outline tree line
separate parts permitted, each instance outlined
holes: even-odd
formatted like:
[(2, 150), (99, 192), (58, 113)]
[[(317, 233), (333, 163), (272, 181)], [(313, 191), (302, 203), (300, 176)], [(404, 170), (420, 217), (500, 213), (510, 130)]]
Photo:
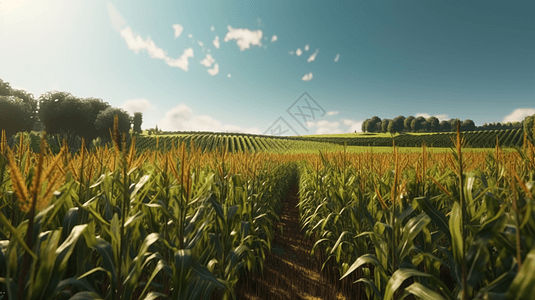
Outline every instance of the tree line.
[(9, 83), (0, 79), (0, 130), (5, 129), (7, 139), (18, 132), (40, 131), (44, 130), (49, 134), (62, 134), (78, 136), (85, 139), (89, 143), (99, 137), (105, 141), (109, 140), (109, 129), (113, 128), (114, 116), (118, 114), (119, 122), (119, 131), (128, 135), (132, 124), (134, 132), (141, 133), (142, 113), (137, 111), (132, 118), (125, 110), (113, 107), (99, 98), (78, 98), (67, 92), (52, 91), (44, 93), (36, 100), (32, 94), (20, 89), (13, 89)]
[[(364, 132), (373, 133), (392, 133), (390, 134), (405, 132), (451, 132), (456, 130), (458, 119), (442, 120), (441, 122), (437, 117), (432, 116), (427, 119), (422, 116), (416, 117), (413, 116), (405, 117), (401, 115), (393, 119), (382, 119), (377, 116), (365, 120), (362, 124), (361, 130)], [(467, 119), (463, 121), (459, 121), (462, 131), (504, 130), (522, 128), (523, 126), (523, 122), (495, 123), (485, 124), (482, 126), (476, 126), (473, 120)]]

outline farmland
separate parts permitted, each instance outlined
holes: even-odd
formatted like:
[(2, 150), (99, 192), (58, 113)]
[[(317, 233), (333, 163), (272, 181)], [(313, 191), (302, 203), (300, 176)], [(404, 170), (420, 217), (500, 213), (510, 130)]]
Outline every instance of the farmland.
[[(17, 143), (2, 138), (0, 146), (0, 288), (12, 299), (207, 299), (257, 298), (261, 286), (272, 299), (288, 298), (292, 288), (276, 278), (293, 275), (276, 273), (276, 269), (290, 271), (298, 268), (281, 268), (273, 257), (284, 250), (295, 253), (291, 261), (327, 281), (314, 288), (323, 299), (337, 299), (332, 290), (347, 298), (400, 299), (410, 295), (425, 299), (466, 299), (477, 298), (530, 299), (535, 278), (531, 269), (535, 261), (535, 228), (533, 198), (535, 182), (535, 146), (522, 134), (520, 147), (513, 151), (505, 151), (495, 143), (484, 151), (466, 151), (471, 135), (458, 132), (442, 152), (424, 146), (403, 153), (397, 145), (378, 151), (368, 147), (360, 151), (318, 138), (311, 140), (224, 134), (184, 134), (173, 136), (134, 136), (128, 143), (115, 127), (111, 143), (89, 147), (82, 141), (78, 151), (70, 151), (66, 142), (53, 151), (45, 135), (39, 141), (38, 153), (31, 150), (31, 141), (20, 135)], [(517, 141), (518, 132), (510, 132), (497, 140)], [(304, 291), (293, 291), (301, 298)]]

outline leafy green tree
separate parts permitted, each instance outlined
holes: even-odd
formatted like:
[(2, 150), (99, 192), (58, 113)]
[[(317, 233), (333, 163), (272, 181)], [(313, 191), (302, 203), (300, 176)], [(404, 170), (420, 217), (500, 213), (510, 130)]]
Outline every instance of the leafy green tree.
[(367, 132), (380, 132), (381, 130), (381, 126), (382, 120), (377, 116), (373, 116), (367, 125)]
[(461, 123), (461, 130), (466, 131), (474, 131), (476, 128), (474, 121), (469, 119), (467, 119)]
[(393, 135), (393, 133), (394, 135), (396, 131), (395, 130), (395, 123), (396, 122), (392, 121), (390, 122), (389, 123), (387, 128), (387, 132)]
[(393, 128), (394, 132), (402, 132), (404, 129), (404, 125), (405, 117), (401, 115), (399, 115), (399, 116), (393, 119)]
[(456, 132), (457, 131), (457, 127), (458, 119), (451, 119), (450, 122), (450, 127), (452, 132)]
[(413, 132), (418, 132), (424, 129), (423, 124), (426, 121), (424, 117), (420, 116), (420, 117), (414, 119), (411, 123), (411, 128)]
[(142, 113), (140, 112), (136, 112), (134, 113), (133, 124), (133, 128), (134, 132), (139, 133), (143, 132), (142, 131), (141, 129), (142, 119)]
[(98, 98), (86, 98), (82, 100), (83, 111), (85, 112), (84, 117), (84, 123), (80, 131), (80, 136), (83, 136), (88, 142), (95, 139), (99, 136), (97, 129), (96, 131), (95, 122), (98, 115), (103, 111), (111, 106), (107, 102), (103, 102), (103, 100)]
[(440, 122), (440, 131), (444, 132), (448, 132), (451, 131), (451, 123), (449, 121), (445, 120), (444, 120)]
[(0, 96), (11, 96), (13, 91), (12, 87), (10, 86), (9, 82), (4, 82), (1, 78), (0, 81)]
[(383, 119), (381, 123), (381, 132), (385, 133), (388, 132), (388, 127), (390, 122), (392, 122), (392, 120), (388, 119)]
[(0, 133), (3, 128), (6, 134), (7, 138), (20, 131), (29, 131), (32, 129), (34, 120), (33, 121), (30, 104), (24, 103), (23, 100), (14, 96), (0, 96)]
[(426, 120), (427, 124), (427, 128), (429, 132), (438, 132), (440, 129), (440, 124), (439, 119), (433, 116), (431, 117), (430, 117)]
[(41, 95), (39, 99), (39, 119), (43, 122), (46, 132), (50, 134), (61, 134), (75, 131), (80, 123), (80, 120), (84, 120), (84, 118), (81, 104), (79, 99), (74, 97), (71, 93), (55, 91), (53, 92), (47, 92)]
[(407, 131), (412, 131), (412, 122), (415, 118), (414, 116), (410, 116), (406, 118), (405, 117), (404, 124), (404, 129)]
[(370, 119), (367, 119), (362, 123), (361, 128), (362, 132), (367, 132), (367, 125), (370, 121)]
[(99, 113), (95, 121), (95, 127), (99, 135), (103, 140), (107, 141), (111, 140), (110, 133), (109, 133), (111, 129), (113, 132), (114, 122), (114, 116), (118, 114), (119, 122), (119, 132), (128, 134), (131, 126), (130, 122), (130, 118), (127, 112), (122, 109), (118, 108), (109, 107)]
[[(22, 90), (12, 88), (9, 83), (0, 79), (0, 96), (4, 97), (1, 104), (0, 119), (1, 129), (6, 129), (6, 136), (9, 131), (11, 135), (19, 131), (30, 131), (34, 126), (36, 119), (37, 103), (32, 94)], [(12, 133), (12, 130), (18, 130)]]

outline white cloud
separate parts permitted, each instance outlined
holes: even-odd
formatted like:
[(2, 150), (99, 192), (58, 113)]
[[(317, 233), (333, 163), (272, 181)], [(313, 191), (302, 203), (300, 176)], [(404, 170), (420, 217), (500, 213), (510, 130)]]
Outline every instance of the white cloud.
[(231, 76), (230, 72), (228, 75), (227, 73), (227, 77), (230, 78)]
[[(345, 133), (361, 132), (361, 128), (363, 121), (356, 121), (348, 119), (343, 119), (339, 121), (332, 121), (322, 120), (315, 122), (310, 121), (305, 124), (309, 128), (316, 128), (315, 134), (337, 134), (347, 132)], [(340, 128), (342, 124), (348, 129)]]
[(311, 72), (309, 73), (304, 75), (302, 78), (303, 81), (309, 81), (313, 78), (313, 74)]
[(172, 27), (174, 30), (174, 37), (177, 38), (180, 36), (183, 30), (183, 26), (182, 26), (179, 24), (173, 24)]
[(361, 128), (362, 126), (363, 121), (356, 121), (347, 119), (343, 119), (342, 122), (345, 124), (343, 125), (349, 126), (348, 130), (346, 131), (349, 133), (358, 132), (362, 132)]
[(338, 62), (340, 55), (341, 54), (337, 54), (334, 60), (334, 62)]
[(164, 59), (166, 58), (166, 54), (161, 48), (157, 47), (150, 37), (145, 40), (139, 35), (133, 32), (130, 26), (129, 26), (120, 31), (121, 35), (127, 44), (128, 48), (132, 50), (137, 54), (142, 50), (147, 50), (151, 58)]
[(518, 108), (508, 115), (502, 120), (502, 123), (515, 122), (520, 122), (524, 120), (527, 116), (535, 115), (535, 109), (533, 108)]
[(162, 121), (158, 126), (163, 130), (168, 131), (194, 131), (231, 132), (238, 132), (259, 134), (261, 133), (259, 129), (255, 127), (244, 129), (238, 126), (232, 125), (224, 125), (219, 121), (207, 115), (196, 116), (188, 106), (184, 104), (181, 104), (168, 111)]
[(108, 2), (107, 8), (112, 24), (116, 31), (121, 32), (122, 28), (126, 25), (126, 21), (125, 20), (110, 2)]
[(327, 115), (332, 116), (336, 115), (340, 112), (338, 111), (330, 111), (326, 113)]
[(207, 70), (210, 75), (213, 76), (219, 73), (219, 67), (217, 63), (215, 63), (212, 69), (209, 69)]
[(307, 60), (307, 62), (311, 62), (315, 60), (317, 55), (319, 51), (319, 49), (317, 49)]
[(133, 32), (130, 26), (129, 26), (121, 30), (121, 35), (125, 41), (129, 49), (136, 53), (136, 54), (143, 50), (146, 50), (151, 58), (160, 59), (165, 61), (169, 66), (173, 67), (177, 67), (185, 71), (188, 71), (188, 66), (189, 64), (188, 59), (194, 56), (193, 50), (191, 47), (184, 50), (183, 54), (179, 58), (175, 59), (168, 57), (165, 51), (155, 45), (154, 41), (149, 37), (145, 40), (138, 34)]
[(192, 39), (191, 38), (194, 36), (192, 34), (188, 34), (188, 38)]
[(214, 26), (211, 26), (211, 31), (214, 31), (215, 30)]
[(236, 40), (239, 47), (242, 52), (246, 49), (250, 49), (251, 45), (256, 46), (261, 46), (262, 32), (261, 30), (252, 31), (247, 29), (238, 29), (228, 26), (228, 32), (225, 37), (223, 41), (227, 42), (230, 40)]
[[(442, 114), (440, 115), (434, 115), (439, 121), (448, 120), (450, 119), (448, 115)], [(418, 113), (414, 116), (417, 118), (420, 117), (420, 116), (425, 118), (426, 119), (427, 119), (432, 116), (431, 115), (426, 113)]]
[(220, 47), (219, 37), (217, 36), (215, 36), (215, 38), (213, 42), (214, 45), (218, 50)]
[(316, 123), (317, 130), (316, 130), (315, 134), (334, 134), (343, 133), (343, 131), (339, 128), (340, 124), (340, 123), (336, 121), (330, 122), (325, 120), (321, 120)]
[(155, 109), (147, 99), (133, 99), (131, 100), (127, 100), (122, 106), (121, 104), (121, 108), (125, 109), (130, 115), (134, 115), (135, 112), (139, 112), (144, 113), (151, 109)]
[(302, 54), (302, 50), (299, 48), (298, 48), (295, 53), (296, 53), (297, 56), (300, 56)]
[(309, 49), (309, 45), (307, 44), (306, 46), (305, 44), (304, 51), (308, 51)]
[(198, 41), (196, 42), (200, 45), (199, 46), (203, 47), (204, 45), (202, 41)]
[(278, 38), (277, 35), (273, 35), (271, 39), (271, 42), (273, 42), (277, 41)]
[(213, 57), (209, 54), (206, 55), (206, 56), (200, 63), (206, 67), (211, 67), (212, 65), (215, 61), (215, 59), (213, 59)]
[(189, 63), (188, 58), (190, 58), (194, 57), (194, 53), (192, 47), (185, 49), (182, 55), (178, 59), (174, 59), (167, 57), (165, 60), (168, 65), (172, 67), (177, 67), (183, 69), (184, 71), (188, 71), (188, 67)]

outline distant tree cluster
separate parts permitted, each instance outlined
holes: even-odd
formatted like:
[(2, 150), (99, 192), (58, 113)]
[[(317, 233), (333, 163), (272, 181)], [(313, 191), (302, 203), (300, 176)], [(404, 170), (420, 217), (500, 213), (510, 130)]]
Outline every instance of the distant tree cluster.
[(113, 128), (115, 114), (119, 116), (119, 131), (128, 134), (132, 124), (134, 125), (134, 132), (141, 133), (142, 113), (136, 112), (132, 118), (122, 109), (112, 107), (101, 99), (95, 98), (78, 98), (67, 92), (52, 91), (42, 94), (37, 101), (33, 95), (22, 90), (12, 89), (9, 83), (0, 79), (0, 130), (5, 129), (8, 138), (17, 132), (34, 130), (39, 131), (43, 129), (49, 134), (57, 134), (84, 137), (87, 144), (99, 137), (106, 142), (110, 137), (109, 130)]
[[(382, 133), (419, 132), (448, 132), (455, 131), (457, 127), (457, 119), (444, 120), (440, 121), (435, 117), (424, 118), (423, 116), (417, 117), (412, 116), (406, 117), (400, 115), (393, 119), (380, 119), (377, 115), (364, 121), (361, 128), (363, 132), (376, 133)], [(485, 123), (481, 126), (476, 126), (473, 120), (467, 119), (461, 122), (461, 130), (466, 131), (506, 130), (525, 127), (525, 121), (534, 116), (532, 116), (521, 122), (495, 123)]]
[(5, 128), (6, 135), (8, 137), (20, 131), (31, 131), (34, 125), (37, 117), (37, 100), (35, 100), (33, 95), (25, 91), (12, 88), (9, 83), (0, 79), (0, 130)]
[[(415, 132), (446, 132), (455, 131), (457, 124), (457, 120), (454, 119), (439, 121), (439, 119), (433, 116), (428, 118), (410, 116), (405, 118), (405, 117), (401, 115), (393, 119), (381, 119), (377, 116), (375, 116), (370, 119), (366, 119), (363, 123), (361, 128), (363, 132), (378, 132), (386, 133)], [(472, 131), (476, 130), (475, 123), (471, 120), (468, 119), (461, 122), (461, 130), (466, 131)]]
[(512, 122), (502, 123), (498, 122), (496, 123), (488, 123), (490, 124), (485, 123), (477, 128), (479, 130), (502, 130), (515, 129), (522, 128), (523, 126), (522, 122)]

